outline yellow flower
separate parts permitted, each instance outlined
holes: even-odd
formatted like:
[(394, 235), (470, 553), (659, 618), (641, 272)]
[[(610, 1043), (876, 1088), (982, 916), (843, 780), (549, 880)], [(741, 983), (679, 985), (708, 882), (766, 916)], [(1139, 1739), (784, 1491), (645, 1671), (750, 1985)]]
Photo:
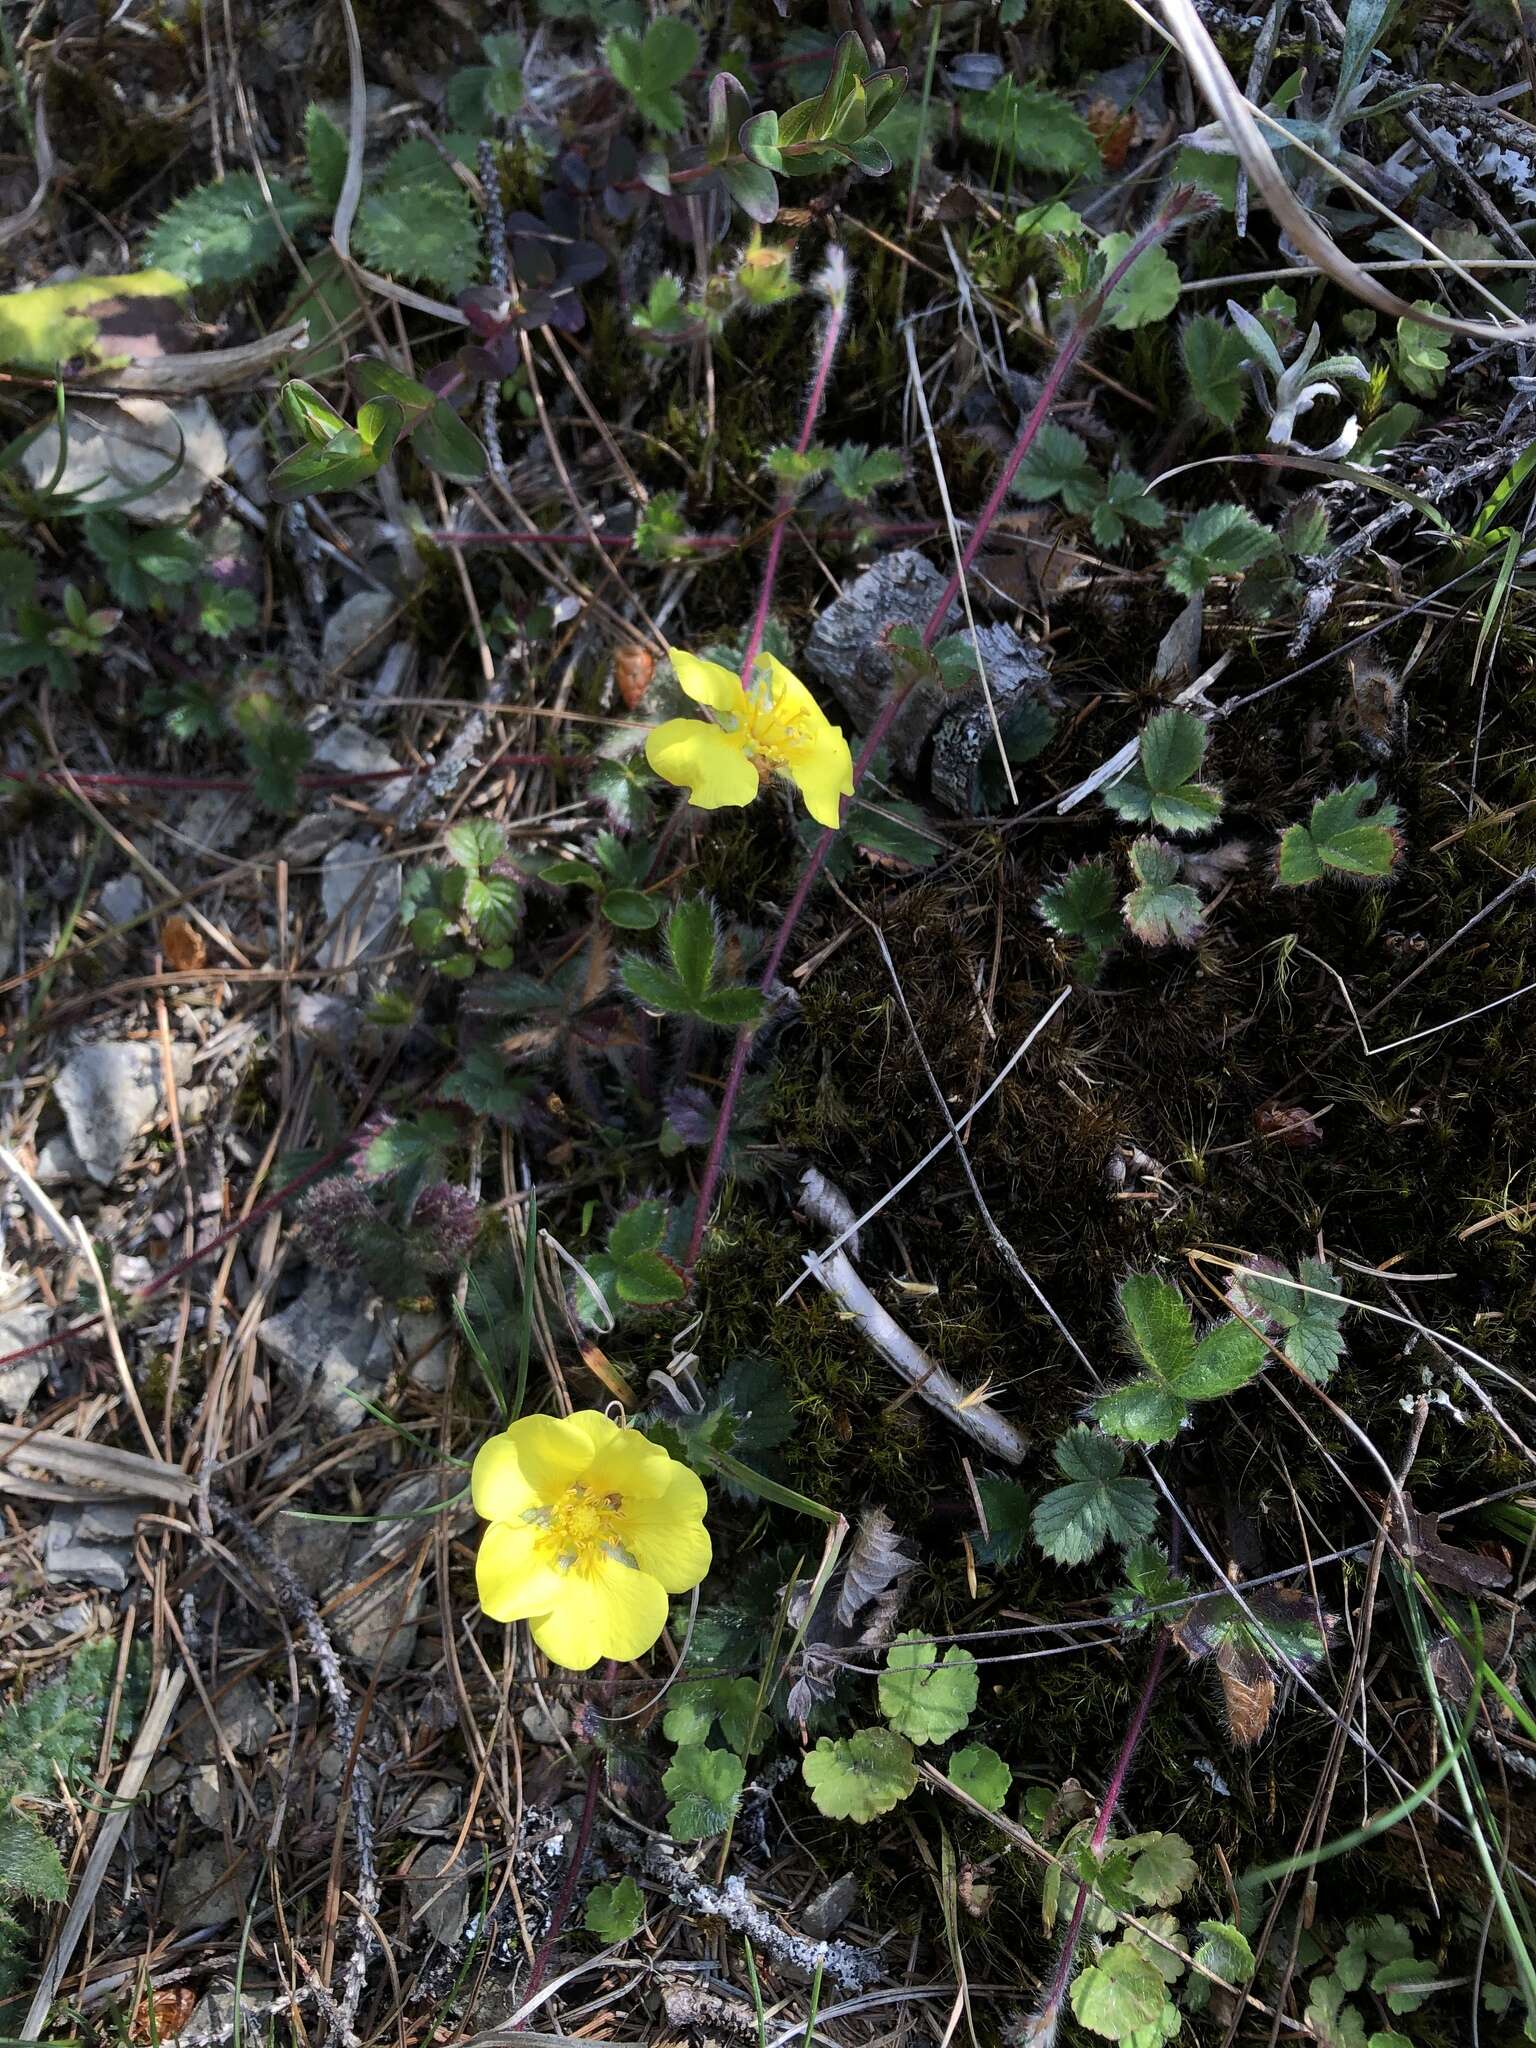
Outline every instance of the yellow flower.
[(690, 801), (704, 810), (750, 803), (770, 773), (784, 774), (800, 789), (812, 818), (832, 829), (840, 825), (840, 797), (853, 795), (852, 760), (842, 729), (829, 722), (805, 685), (769, 652), (757, 654), (750, 690), (728, 668), (677, 649), (668, 649), (674, 669), (685, 695), (716, 713), (719, 724), (686, 718), (668, 720), (648, 733), (644, 752), (651, 767), (666, 781), (688, 790)]
[(668, 1596), (692, 1590), (711, 1568), (712, 1546), (703, 1524), (707, 1496), (697, 1475), (636, 1432), (620, 1429), (599, 1411), (579, 1411), (564, 1419), (543, 1415), (525, 1416), (482, 1446), (472, 1468), (472, 1494), (476, 1511), (489, 1523), (477, 1556), (477, 1586), (483, 1612), (497, 1621), (529, 1620), (534, 1641), (556, 1665), (584, 1671), (603, 1658), (632, 1661), (654, 1646), (668, 1619)]

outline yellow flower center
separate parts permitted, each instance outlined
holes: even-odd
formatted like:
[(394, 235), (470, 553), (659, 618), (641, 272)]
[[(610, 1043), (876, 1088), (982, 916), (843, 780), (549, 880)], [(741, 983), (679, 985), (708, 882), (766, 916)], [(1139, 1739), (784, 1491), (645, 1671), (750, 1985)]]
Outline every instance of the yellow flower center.
[(536, 1546), (543, 1562), (561, 1572), (589, 1570), (603, 1555), (634, 1567), (637, 1563), (619, 1539), (624, 1499), (616, 1492), (596, 1495), (580, 1482), (574, 1482), (554, 1504), (526, 1510), (524, 1520), (537, 1526), (541, 1532)]
[(805, 735), (788, 713), (785, 702), (789, 693), (781, 690), (776, 696), (772, 673), (765, 661), (759, 656), (753, 682), (744, 692), (747, 707), (746, 728), (749, 735), (748, 753), (773, 768), (787, 768), (792, 750), (803, 746)]

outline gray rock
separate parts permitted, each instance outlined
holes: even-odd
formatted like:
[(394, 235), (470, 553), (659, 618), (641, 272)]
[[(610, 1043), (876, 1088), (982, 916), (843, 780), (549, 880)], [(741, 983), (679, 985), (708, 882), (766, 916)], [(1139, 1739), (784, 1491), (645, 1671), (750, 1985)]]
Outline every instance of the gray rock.
[[(344, 722), (316, 742), (313, 753), (315, 763), (338, 774), (371, 774), (398, 771), (401, 765), (384, 744), (354, 722)], [(361, 784), (347, 793), (375, 810), (392, 811), (403, 801), (410, 787), (410, 777), (396, 773), (393, 780)]]
[(469, 1880), (479, 1863), (463, 1848), (454, 1855), (452, 1843), (431, 1844), (417, 1857), (405, 1886), (412, 1920), (445, 1947), (457, 1941), (469, 1918)]
[(395, 1342), (407, 1365), (407, 1373), (412, 1384), (426, 1391), (440, 1391), (446, 1383), (452, 1337), (449, 1327), (443, 1317), (433, 1312), (425, 1313), (406, 1311), (400, 1314), (395, 1324)]
[(199, 2000), (176, 2039), (185, 2048), (213, 2048), (213, 2044), (226, 2044), (238, 2037), (245, 2042), (262, 2041), (267, 2038), (266, 2013), (263, 2007), (247, 1998), (236, 1999), (232, 1983), (212, 1984)]
[(187, 1775), (187, 1795), (193, 1814), (202, 1825), (211, 1831), (217, 1831), (220, 1825), (222, 1802), (219, 1766), (213, 1762), (191, 1766)]
[(183, 814), (178, 827), (181, 837), (193, 848), (204, 851), (229, 852), (236, 846), (255, 820), (255, 808), (238, 796), (226, 792), (210, 791), (194, 796)]
[(247, 1880), (244, 1858), (231, 1869), (223, 1844), (205, 1844), (173, 1862), (163, 1887), (160, 1902), (168, 1922), (179, 1927), (214, 1927), (244, 1917)]
[(330, 1056), (343, 1056), (348, 1052), (357, 1036), (362, 1021), (358, 1005), (338, 996), (312, 991), (303, 991), (296, 996), (293, 1011), (296, 1033), (301, 1042), (312, 1045)]
[(55, 1095), (67, 1121), (71, 1142), (89, 1176), (103, 1186), (111, 1185), (134, 1139), (157, 1115), (161, 1102), (159, 1049), (149, 1042), (107, 1041), (79, 1048), (70, 1057), (55, 1081)]
[[(224, 1739), (236, 1755), (250, 1755), (260, 1749), (275, 1731), (277, 1723), (260, 1687), (251, 1679), (243, 1679), (213, 1697), (214, 1710)], [(196, 1760), (211, 1761), (221, 1753), (215, 1730), (201, 1715), (187, 1737), (187, 1754)]]
[(353, 1534), (346, 1524), (310, 1521), (284, 1510), (274, 1519), (269, 1531), (274, 1547), (305, 1588), (313, 1595), (320, 1596), (339, 1581)]
[(317, 1272), (310, 1277), (301, 1296), (257, 1327), (258, 1344), (276, 1361), (299, 1392), (308, 1395), (311, 1408), (324, 1433), (335, 1437), (356, 1428), (365, 1418), (365, 1409), (349, 1395), (352, 1389), (376, 1399), (392, 1366), (387, 1332), (367, 1318), (365, 1289), (343, 1276)]
[(109, 925), (122, 925), (143, 914), (148, 908), (148, 896), (144, 885), (136, 873), (128, 873), (113, 878), (103, 885), (98, 898), (98, 913)]
[(326, 967), (349, 965), (383, 951), (396, 916), (402, 892), (402, 875), (399, 860), (381, 854), (376, 842), (348, 840), (328, 851), (322, 865), (322, 910), (328, 925), (341, 920), (320, 947), (319, 960)]
[(89, 1177), (84, 1164), (67, 1134), (61, 1132), (50, 1137), (39, 1150), (35, 1174), (39, 1184), (45, 1187), (79, 1183)]
[(65, 465), (58, 475), (59, 432), (52, 424), (26, 450), (21, 460), (35, 486), (41, 488), (53, 478), (58, 491), (96, 489), (98, 501), (114, 502), (120, 514), (140, 524), (181, 523), (193, 512), (213, 480), (225, 474), (229, 459), (227, 442), (211, 405), (201, 396), (169, 403), (153, 397), (131, 396), (108, 402), (77, 402), (70, 407), (65, 424)]
[(401, 1815), (399, 1824), (410, 1834), (421, 1836), (442, 1832), (456, 1825), (462, 1810), (462, 1789), (446, 1780), (430, 1780), (408, 1793), (409, 1803)]
[[(332, 1616), (338, 1646), (351, 1658), (390, 1674), (407, 1667), (416, 1644), (418, 1619), (426, 1598), (426, 1576), (413, 1570), (414, 1554), (429, 1531), (426, 1509), (451, 1497), (456, 1487), (451, 1473), (444, 1471), (411, 1474), (388, 1491), (378, 1505), (374, 1522), (354, 1539), (345, 1574), (346, 1584), (363, 1588), (333, 1607)], [(443, 1509), (453, 1528), (465, 1528), (474, 1517), (461, 1506)]]
[(815, 1896), (798, 1916), (798, 1924), (802, 1932), (813, 1940), (827, 1940), (845, 1923), (858, 1898), (859, 1880), (853, 1872), (847, 1872)]
[[(49, 1369), (49, 1354), (44, 1351), (8, 1366), (0, 1366), (0, 1413), (16, 1421), (22, 1417)], [(48, 1334), (50, 1311), (40, 1302), (16, 1307), (0, 1316), (0, 1357), (42, 1341)]]
[(128, 1585), (132, 1558), (132, 1538), (138, 1509), (128, 1504), (94, 1503), (55, 1509), (43, 1527), (42, 1549), (44, 1567), (50, 1581), (86, 1585), (105, 1591), (121, 1591)]
[(387, 650), (390, 638), (389, 626), (400, 610), (398, 600), (388, 592), (365, 590), (350, 596), (332, 613), (325, 627), (322, 642), (322, 663), (331, 676), (340, 677), (362, 657), (379, 660)]
[[(884, 558), (859, 577), (816, 621), (805, 654), (811, 673), (835, 694), (857, 727), (868, 729), (875, 721), (891, 687), (894, 667), (882, 644), (882, 634), (892, 623), (922, 627), (944, 591), (946, 578), (915, 550), (902, 550)], [(975, 807), (977, 769), (991, 742), (991, 716), (981, 687), (955, 692), (925, 681), (912, 688), (891, 726), (888, 744), (903, 775), (917, 776), (928, 742), (933, 741), (932, 792), (952, 809), (965, 812)], [(1028, 645), (1007, 625), (985, 624), (977, 627), (977, 644), (993, 702), (1006, 732), (1008, 710), (1024, 698), (1049, 694), (1049, 663), (1042, 651)], [(952, 631), (962, 622), (958, 605), (952, 614)]]

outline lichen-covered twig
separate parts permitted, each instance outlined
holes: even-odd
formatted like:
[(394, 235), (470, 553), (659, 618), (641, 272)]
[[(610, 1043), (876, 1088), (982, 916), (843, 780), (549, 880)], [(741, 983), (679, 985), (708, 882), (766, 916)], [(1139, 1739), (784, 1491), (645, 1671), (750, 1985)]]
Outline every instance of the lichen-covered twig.
[(357, 1932), (345, 1968), (340, 1998), (328, 2024), (328, 2048), (349, 2040), (360, 2003), (369, 1963), (379, 1944), (374, 1930), (381, 1894), (375, 1853), (372, 1778), (355, 1752), (357, 1717), (335, 1647), (316, 1604), (290, 1567), (246, 1518), (225, 1499), (210, 1494), (208, 1504), (211, 1515), (267, 1577), (281, 1608), (309, 1645), (330, 1707), (339, 1749), (352, 1760), (349, 1785), (358, 1868), (354, 1894), (357, 1905)]
[(816, 1278), (846, 1307), (861, 1330), (916, 1393), (994, 1455), (1013, 1466), (1022, 1463), (1027, 1447), (1025, 1437), (987, 1402), (965, 1393), (937, 1362), (910, 1338), (875, 1298), (841, 1250), (829, 1258), (808, 1261)]
[(748, 1938), (759, 1952), (812, 1978), (818, 1967), (846, 1989), (857, 1991), (871, 1988), (887, 1974), (883, 1957), (842, 1940), (818, 1941), (785, 1927), (750, 1897), (743, 1877), (733, 1876), (717, 1887), (690, 1871), (669, 1845), (653, 1837), (645, 1846), (643, 1864), (647, 1875), (666, 1886), (673, 1902), (694, 1914), (714, 1918)]

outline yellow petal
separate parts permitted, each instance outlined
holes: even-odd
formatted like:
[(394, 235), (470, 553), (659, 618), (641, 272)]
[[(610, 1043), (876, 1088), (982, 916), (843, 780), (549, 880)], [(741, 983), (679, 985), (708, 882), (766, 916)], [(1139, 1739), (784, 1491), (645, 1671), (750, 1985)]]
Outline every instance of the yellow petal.
[(692, 1470), (671, 1460), (667, 1490), (658, 1499), (626, 1498), (621, 1524), (621, 1539), (644, 1572), (653, 1575), (668, 1594), (680, 1594), (691, 1590), (706, 1577), (712, 1562), (712, 1544), (702, 1520), (707, 1502), (704, 1486)]
[(568, 1580), (539, 1559), (535, 1551), (540, 1532), (528, 1525), (495, 1522), (484, 1532), (476, 1557), (476, 1584), (482, 1610), (493, 1620), (507, 1622), (544, 1614), (559, 1599)]
[(668, 653), (680, 686), (689, 698), (714, 710), (741, 718), (745, 716), (745, 696), (739, 677), (721, 665), (669, 646)]
[(837, 829), (841, 822), (840, 798), (853, 795), (852, 759), (848, 744), (840, 728), (823, 721), (823, 731), (811, 742), (797, 746), (786, 758), (787, 771), (803, 796), (808, 813), (826, 828)]
[(564, 1420), (575, 1428), (580, 1429), (589, 1441), (594, 1457), (608, 1447), (621, 1433), (619, 1428), (602, 1410), (576, 1410)]
[(756, 656), (755, 674), (760, 686), (765, 683), (775, 711), (804, 731), (816, 734), (828, 724), (819, 704), (805, 684), (775, 656), (765, 649)]
[(528, 1508), (554, 1501), (593, 1461), (593, 1445), (589, 1435), (566, 1420), (546, 1415), (524, 1416), (480, 1448), (472, 1469), (472, 1497), (477, 1514), (493, 1522), (517, 1522)]
[(626, 1662), (641, 1656), (656, 1643), (668, 1619), (668, 1599), (660, 1583), (649, 1574), (605, 1556), (562, 1577), (559, 1596), (547, 1613), (531, 1620), (532, 1639), (554, 1663), (573, 1670), (586, 1670), (604, 1657)]
[(657, 1500), (666, 1492), (674, 1462), (661, 1447), (652, 1443), (637, 1431), (631, 1429), (616, 1433), (606, 1446), (600, 1451), (584, 1481), (595, 1494), (617, 1493), (627, 1501), (633, 1498)]
[(644, 749), (649, 766), (664, 780), (688, 791), (690, 802), (702, 809), (748, 804), (757, 796), (760, 786), (757, 771), (741, 750), (747, 734), (731, 735), (702, 720), (682, 718), (664, 722), (648, 733)]

